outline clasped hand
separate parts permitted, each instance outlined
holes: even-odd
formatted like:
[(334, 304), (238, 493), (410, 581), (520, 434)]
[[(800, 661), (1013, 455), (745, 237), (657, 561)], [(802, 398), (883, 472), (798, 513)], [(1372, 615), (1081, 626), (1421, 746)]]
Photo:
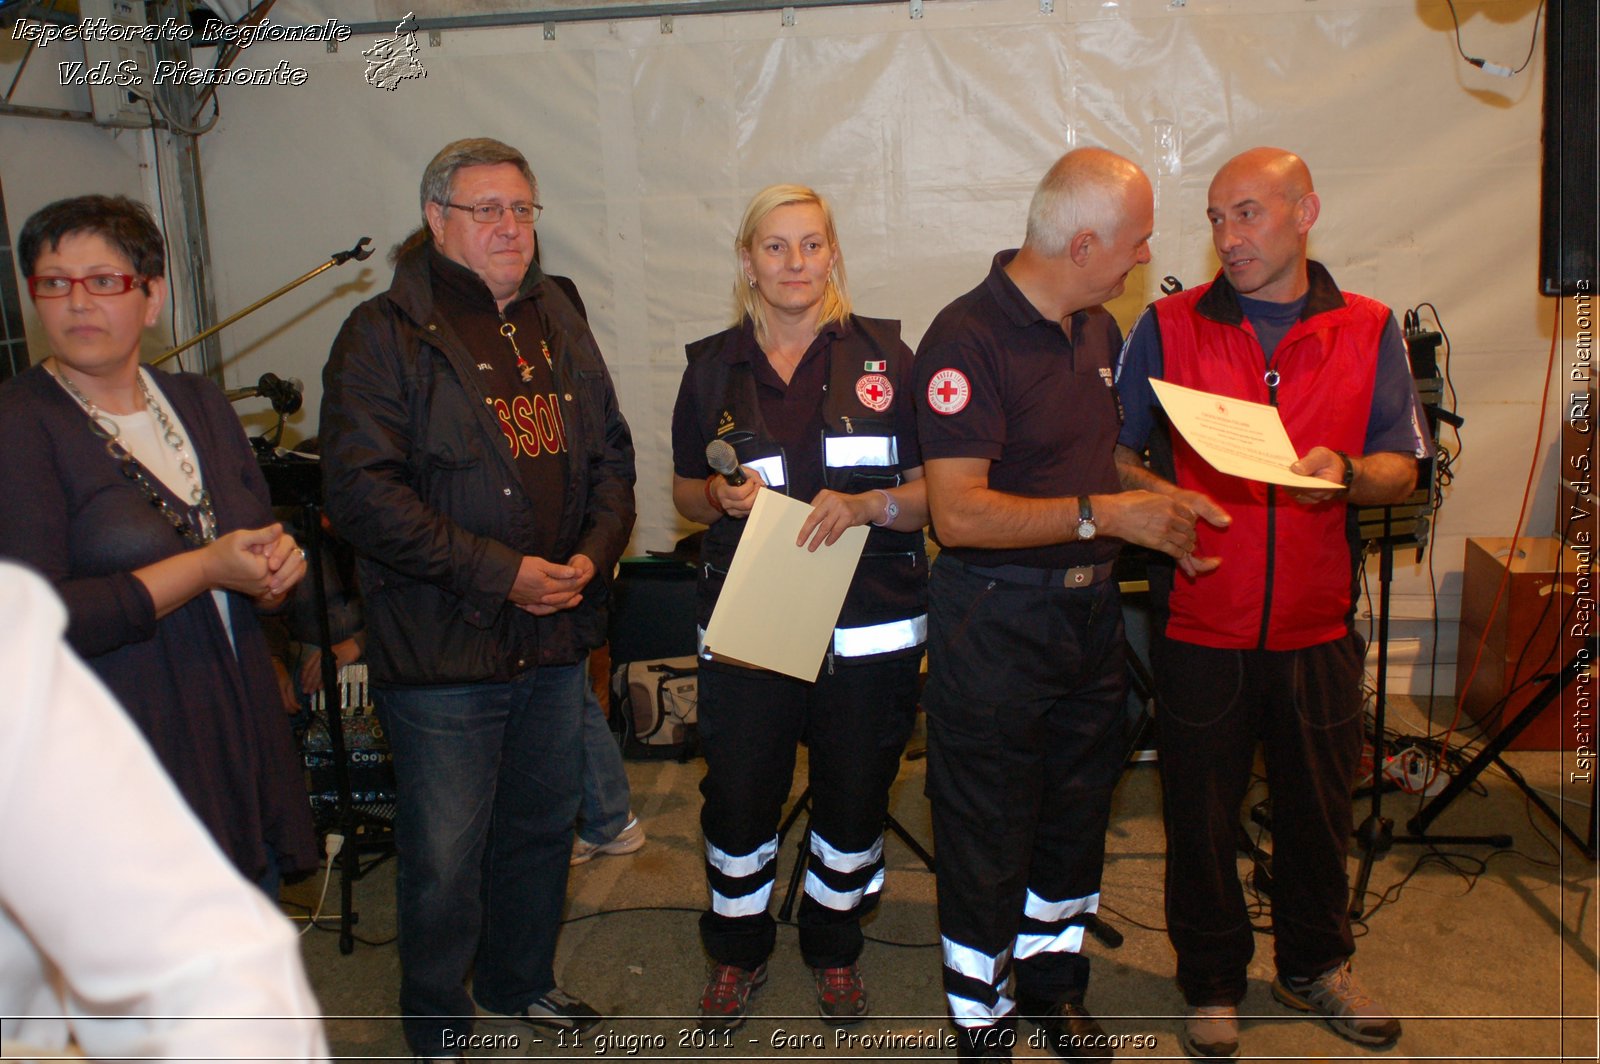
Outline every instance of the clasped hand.
[(512, 604), (534, 615), (544, 616), (577, 606), (582, 600), (582, 590), (595, 574), (595, 565), (586, 555), (574, 554), (564, 566), (536, 556), (524, 556), (508, 597)]
[(258, 529), (237, 530), (222, 536), (205, 546), (203, 560), (208, 586), (228, 589), (250, 596), (262, 607), (271, 608), (277, 606), (306, 573), (306, 560), (293, 537), (284, 532), (282, 525), (277, 523)]

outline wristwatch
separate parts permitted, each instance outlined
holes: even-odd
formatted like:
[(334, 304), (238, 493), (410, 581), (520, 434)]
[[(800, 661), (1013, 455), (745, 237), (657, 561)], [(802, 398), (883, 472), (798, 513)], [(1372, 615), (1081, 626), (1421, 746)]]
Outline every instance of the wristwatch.
[(1076, 531), (1078, 540), (1092, 540), (1096, 535), (1097, 529), (1089, 497), (1081, 494), (1078, 498), (1079, 510), (1079, 519)]
[(1336, 451), (1337, 456), (1341, 459), (1343, 466), (1342, 485), (1347, 489), (1351, 487), (1355, 478), (1355, 468), (1352, 460), (1346, 452), (1342, 451)]
[(888, 527), (894, 524), (900, 513), (900, 509), (894, 498), (886, 491), (879, 489), (874, 489), (885, 499), (885, 515), (882, 521), (876, 521), (870, 522), (876, 527)]

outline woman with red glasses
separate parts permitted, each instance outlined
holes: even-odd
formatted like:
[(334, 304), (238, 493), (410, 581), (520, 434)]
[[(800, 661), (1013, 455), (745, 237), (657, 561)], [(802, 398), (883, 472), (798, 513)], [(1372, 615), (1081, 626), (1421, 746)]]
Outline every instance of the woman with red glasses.
[(305, 555), (271, 518), (266, 487), (241, 426), (219, 389), (201, 376), (154, 371), (140, 365), (140, 338), (159, 316), (166, 296), (163, 239), (146, 207), (123, 197), (86, 196), (54, 202), (27, 219), (18, 239), (18, 256), (52, 355), (0, 387), (0, 554), (33, 567), (49, 579), (68, 606), (70, 642), (132, 716), (196, 814), (241, 873), (275, 895), (279, 875), (313, 869), (319, 861), (306, 794), (256, 610), (278, 606), (305, 572)]

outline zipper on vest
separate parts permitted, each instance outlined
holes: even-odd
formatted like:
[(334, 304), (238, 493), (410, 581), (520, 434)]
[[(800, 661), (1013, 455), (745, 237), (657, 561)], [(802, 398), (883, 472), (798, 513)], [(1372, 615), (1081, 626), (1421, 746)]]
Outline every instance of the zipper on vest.
[[(1276, 485), (1268, 484), (1266, 502), (1265, 577), (1260, 627), (1258, 638), (1258, 649), (1266, 649), (1271, 612), (1274, 574)], [(1269, 369), (1264, 379), (1268, 387), (1269, 405), (1277, 408), (1277, 389), (1280, 375), (1274, 370)]]

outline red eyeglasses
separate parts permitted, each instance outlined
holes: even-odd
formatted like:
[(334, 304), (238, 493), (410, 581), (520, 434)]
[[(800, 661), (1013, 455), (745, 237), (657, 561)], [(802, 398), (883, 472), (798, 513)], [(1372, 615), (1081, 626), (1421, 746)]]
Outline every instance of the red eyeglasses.
[(63, 298), (69, 295), (74, 285), (81, 284), (90, 295), (105, 297), (120, 295), (146, 283), (147, 278), (119, 273), (102, 273), (79, 278), (54, 275), (42, 276), (31, 276), (27, 278), (30, 295), (35, 299)]

